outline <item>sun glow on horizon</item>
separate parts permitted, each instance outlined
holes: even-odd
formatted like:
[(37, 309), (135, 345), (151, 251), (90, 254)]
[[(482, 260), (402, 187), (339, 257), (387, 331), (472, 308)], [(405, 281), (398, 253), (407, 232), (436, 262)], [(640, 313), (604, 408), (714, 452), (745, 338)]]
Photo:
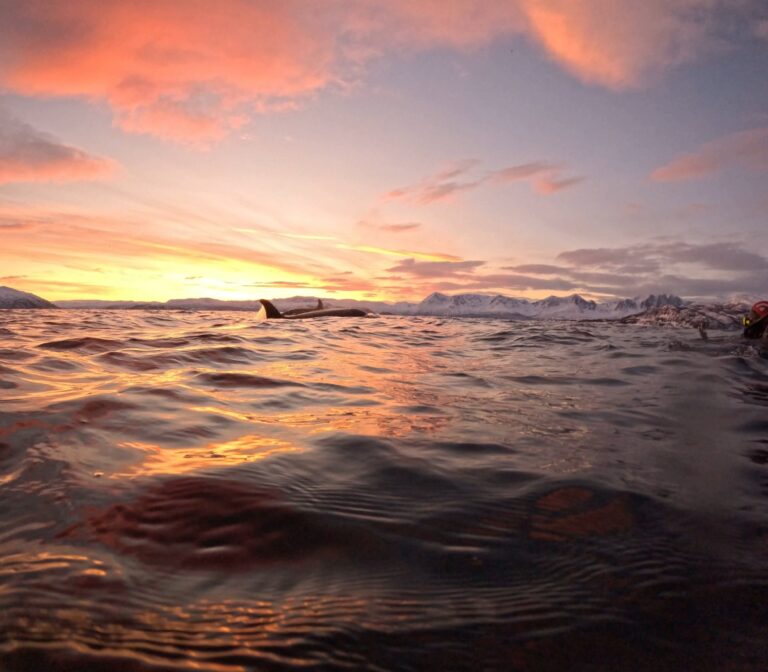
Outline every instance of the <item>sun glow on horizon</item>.
[(148, 301), (203, 297), (238, 300), (308, 294), (327, 297), (417, 301), (432, 293), (493, 293), (531, 298), (573, 294), (620, 298), (653, 292), (716, 297), (764, 292), (768, 282), (765, 176), (768, 165), (768, 95), (760, 67), (768, 53), (760, 0), (747, 0), (729, 8), (691, 1), (583, 3), (549, 0), (323, 3), (300, 0), (286, 4), (223, 0), (214, 12), (205, 3), (162, 0), (95, 2), (50, 0), (42, 13), (34, 3), (6, 3), (0, 28), (0, 283), (56, 300), (83, 298)]

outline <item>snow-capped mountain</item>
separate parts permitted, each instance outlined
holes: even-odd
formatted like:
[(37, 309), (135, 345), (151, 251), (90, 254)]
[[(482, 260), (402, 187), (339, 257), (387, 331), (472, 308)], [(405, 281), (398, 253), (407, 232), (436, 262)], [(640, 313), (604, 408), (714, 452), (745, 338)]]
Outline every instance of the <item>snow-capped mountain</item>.
[(0, 309), (37, 308), (56, 308), (55, 305), (36, 295), (26, 292), (16, 290), (6, 286), (0, 286)]
[[(408, 302), (389, 303), (378, 301), (322, 298), (325, 307), (361, 308), (383, 314), (459, 317), (481, 317), (515, 319), (616, 320), (639, 324), (671, 324), (683, 326), (696, 326), (705, 323), (711, 327), (738, 325), (742, 314), (748, 310), (748, 304), (734, 301), (724, 304), (692, 305), (677, 296), (664, 294), (627, 298), (598, 303), (576, 294), (565, 296), (550, 296), (544, 299), (532, 300), (496, 294), (467, 293), (452, 295), (435, 292), (418, 303)], [(257, 311), (261, 305), (255, 300), (232, 301), (209, 298), (175, 299), (163, 302), (85, 300), (60, 302), (60, 307), (71, 308), (182, 310), (224, 310)], [(0, 308), (47, 307), (57, 307), (37, 296), (6, 287), (0, 287)], [(298, 308), (310, 308), (317, 305), (318, 296), (297, 296), (273, 300), (281, 311)]]
[(614, 309), (619, 312), (638, 312), (644, 310), (641, 308), (639, 308), (638, 303), (633, 299), (623, 299), (616, 302)]
[(414, 305), (408, 313), (422, 315), (461, 316), (477, 316), (481, 315), (492, 316), (526, 317), (530, 303), (526, 300), (500, 295), (470, 294), (448, 295), (436, 292), (427, 297), (418, 304)]
[[(323, 298), (324, 308), (360, 308), (383, 314), (467, 317), (492, 317), (512, 319), (619, 319), (629, 315), (643, 312), (649, 307), (668, 305), (679, 306), (684, 303), (680, 296), (652, 295), (643, 299), (639, 297), (603, 303), (588, 300), (576, 294), (561, 297), (552, 296), (539, 300), (531, 300), (501, 295), (470, 293), (451, 295), (435, 292), (418, 303), (405, 302), (391, 303), (364, 300)], [(142, 309), (201, 310), (258, 310), (259, 304), (255, 301), (233, 301), (202, 298), (170, 300), (164, 303), (129, 304), (123, 307)], [(317, 305), (318, 296), (296, 296), (274, 300), (275, 305), (282, 311), (298, 308), (310, 308)]]
[(645, 310), (667, 306), (671, 306), (680, 307), (684, 305), (684, 301), (678, 296), (664, 294), (656, 295), (651, 294), (644, 300), (639, 303), (640, 307)]
[(600, 303), (585, 299), (577, 294), (562, 297), (552, 296), (539, 300), (531, 300), (500, 295), (472, 294), (447, 295), (440, 293), (433, 293), (416, 306), (409, 314), (475, 317), (501, 317), (523, 319), (618, 319), (634, 313), (640, 313), (652, 306), (670, 305), (679, 306), (684, 303), (680, 297), (665, 295), (652, 295), (643, 299), (638, 298)]

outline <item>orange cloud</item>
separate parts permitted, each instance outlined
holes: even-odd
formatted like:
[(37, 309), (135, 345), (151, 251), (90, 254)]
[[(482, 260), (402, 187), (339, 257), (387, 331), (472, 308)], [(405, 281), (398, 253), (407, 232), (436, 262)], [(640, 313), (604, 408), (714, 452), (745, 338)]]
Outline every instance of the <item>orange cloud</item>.
[[(45, 4), (0, 0), (0, 87), (27, 96), (73, 96), (110, 105), (117, 126), (129, 132), (151, 134), (171, 140), (204, 144), (217, 140), (245, 124), (253, 113), (290, 109), (326, 87), (356, 80), (369, 60), (388, 54), (445, 47), (464, 50), (480, 47), (504, 36), (528, 35), (557, 62), (584, 81), (617, 89), (643, 84), (649, 76), (696, 57), (712, 43), (710, 25), (717, 3), (711, 0), (594, 0), (588, 3), (569, 0), (511, 0), (502, 3), (479, 0), (363, 0), (353, 3), (337, 0), (284, 0), (280, 3), (252, 0), (218, 0), (214, 7), (205, 0), (132, 0), (128, 2), (49, 0)], [(746, 12), (749, 0), (737, 8)]]
[[(241, 284), (258, 279), (309, 279), (315, 274), (328, 273), (330, 269), (298, 254), (290, 256), (271, 252), (265, 244), (254, 250), (245, 245), (189, 239), (179, 240), (149, 231), (140, 222), (115, 220), (50, 212), (45, 217), (41, 213), (32, 228), (8, 228), (3, 230), (3, 245), (0, 251), (0, 266), (10, 271), (51, 272), (59, 279), (69, 281), (76, 277), (78, 282), (87, 274), (90, 279), (94, 265), (106, 269), (99, 280), (102, 284), (109, 281), (128, 290), (136, 283), (130, 278), (140, 278), (147, 281), (151, 274), (161, 274), (165, 277), (186, 278), (193, 270), (199, 275), (223, 281), (231, 279)], [(153, 295), (166, 289), (155, 280), (151, 291)], [(130, 237), (125, 235), (126, 230), (132, 232)], [(12, 216), (17, 217), (22, 213), (14, 212)]]
[(61, 143), (50, 135), (42, 133), (31, 126), (16, 119), (0, 111), (0, 184), (19, 182), (60, 182), (95, 179), (104, 177), (112, 173), (116, 165), (114, 161), (90, 155), (79, 149)]
[(712, 45), (711, 32), (715, 8), (712, 0), (592, 0), (588, 2), (574, 2), (570, 0), (521, 0), (522, 8), (528, 20), (530, 32), (544, 47), (550, 56), (583, 81), (617, 89), (632, 88), (646, 83), (650, 78), (668, 68), (694, 59)]
[(711, 175), (725, 169), (738, 166), (755, 170), (768, 170), (768, 127), (765, 127), (731, 134), (704, 144), (694, 152), (680, 156), (653, 171), (651, 178), (656, 181), (665, 182), (698, 179)]
[(116, 124), (127, 131), (152, 134), (175, 140), (204, 142), (218, 139), (245, 121), (241, 105), (248, 102), (253, 110), (280, 107), (329, 84), (333, 76), (334, 42), (307, 20), (312, 10), (296, 0), (277, 3), (252, 2), (248, 0), (219, 0), (214, 8), (204, 0), (138, 0), (118, 2), (52, 0), (43, 9), (36, 3), (3, 2), (0, 42), (0, 79), (7, 88), (27, 96), (76, 96), (108, 102), (115, 114)]

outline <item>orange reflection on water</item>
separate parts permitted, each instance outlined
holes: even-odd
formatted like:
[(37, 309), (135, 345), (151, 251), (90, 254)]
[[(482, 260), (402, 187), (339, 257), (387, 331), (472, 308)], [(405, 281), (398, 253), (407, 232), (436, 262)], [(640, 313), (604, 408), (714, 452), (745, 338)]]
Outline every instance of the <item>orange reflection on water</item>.
[[(328, 348), (323, 351), (322, 369), (316, 369), (306, 374), (323, 394), (338, 396), (340, 403), (298, 412), (283, 413), (259, 418), (262, 422), (278, 423), (298, 426), (314, 435), (330, 432), (342, 432), (403, 438), (415, 434), (432, 436), (451, 423), (451, 414), (443, 411), (455, 400), (438, 381), (434, 386), (429, 384), (430, 376), (440, 373), (445, 366), (439, 355), (441, 349), (439, 345), (406, 351), (377, 346), (378, 340), (359, 327), (352, 325), (343, 328), (351, 331), (359, 329), (364, 336), (359, 339), (345, 339), (345, 349)], [(301, 380), (303, 362), (281, 364), (281, 377)], [(413, 376), (419, 377), (419, 385), (413, 384)]]
[(142, 452), (146, 456), (143, 461), (135, 465), (127, 472), (114, 472), (110, 478), (122, 478), (128, 476), (174, 474), (187, 473), (212, 467), (227, 466), (260, 460), (282, 453), (301, 452), (301, 448), (290, 442), (261, 436), (257, 434), (247, 434), (228, 441), (220, 442), (211, 442), (201, 447), (184, 447), (171, 449), (163, 446), (147, 442), (132, 441), (120, 443), (120, 447)]
[(432, 436), (451, 422), (450, 416), (441, 414), (417, 414), (394, 406), (381, 409), (377, 408), (359, 408), (352, 411), (343, 411), (323, 416), (323, 423), (309, 432), (313, 434), (318, 434), (330, 431), (354, 433), (380, 437), (405, 438), (420, 435)]
[(190, 410), (197, 412), (214, 414), (244, 422), (252, 422), (255, 416), (251, 413), (247, 414), (240, 413), (233, 410), (209, 406), (193, 406)]
[[(101, 561), (85, 555), (69, 553), (45, 552), (11, 554), (0, 558), (0, 576), (7, 575), (15, 575), (23, 573), (46, 573), (53, 570), (66, 569), (73, 565), (80, 564), (94, 565), (98, 567), (104, 566)], [(104, 571), (92, 567), (84, 571)]]

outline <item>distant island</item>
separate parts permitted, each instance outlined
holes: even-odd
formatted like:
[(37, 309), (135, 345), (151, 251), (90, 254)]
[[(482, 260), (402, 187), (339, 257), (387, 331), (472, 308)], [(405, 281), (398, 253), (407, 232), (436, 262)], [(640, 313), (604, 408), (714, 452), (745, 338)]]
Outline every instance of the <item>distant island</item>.
[[(467, 293), (452, 295), (435, 292), (420, 302), (399, 302), (363, 301), (351, 299), (322, 299), (325, 307), (359, 307), (383, 314), (395, 315), (494, 318), (518, 320), (543, 319), (587, 320), (608, 320), (634, 324), (689, 326), (709, 328), (734, 329), (740, 326), (741, 316), (749, 310), (749, 304), (744, 301), (700, 304), (687, 301), (677, 295), (663, 294), (613, 300), (599, 303), (574, 294), (562, 297), (552, 296), (539, 300), (510, 297), (498, 294)], [(164, 302), (89, 300), (66, 300), (53, 303), (33, 294), (6, 287), (0, 287), (0, 309), (31, 309), (42, 308), (122, 310), (197, 310), (258, 311), (261, 304), (256, 300), (223, 300), (208, 298), (174, 299)], [(318, 296), (296, 296), (283, 299), (275, 299), (274, 303), (283, 311), (293, 308), (317, 304)]]
[(56, 305), (36, 295), (29, 293), (17, 290), (4, 286), (0, 286), (0, 309), (24, 309), (57, 308)]

